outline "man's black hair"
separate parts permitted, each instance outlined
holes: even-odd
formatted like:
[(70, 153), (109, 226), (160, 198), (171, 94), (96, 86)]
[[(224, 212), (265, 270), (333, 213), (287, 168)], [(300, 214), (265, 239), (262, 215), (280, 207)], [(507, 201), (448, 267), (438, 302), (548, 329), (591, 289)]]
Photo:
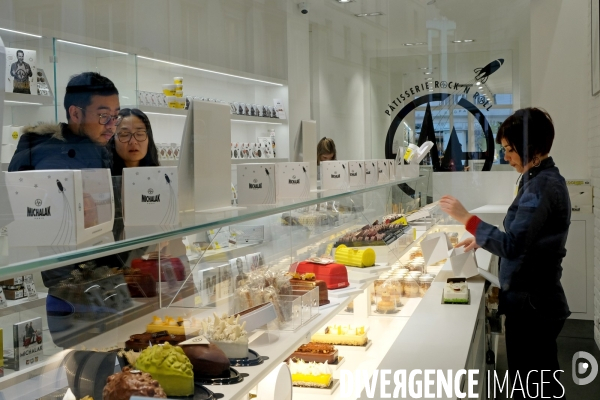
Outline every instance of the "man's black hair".
[(18, 51), (17, 49), (16, 55), (17, 53), (17, 57), (19, 53), (23, 54), (24, 57), (24, 51), (19, 49)]
[(71, 76), (66, 88), (66, 91), (63, 103), (66, 111), (67, 120), (70, 120), (69, 107), (73, 105), (80, 107), (84, 110), (91, 102), (91, 97), (95, 95), (104, 96), (118, 95), (119, 93), (117, 89), (111, 80), (95, 72), (84, 72), (80, 74)]

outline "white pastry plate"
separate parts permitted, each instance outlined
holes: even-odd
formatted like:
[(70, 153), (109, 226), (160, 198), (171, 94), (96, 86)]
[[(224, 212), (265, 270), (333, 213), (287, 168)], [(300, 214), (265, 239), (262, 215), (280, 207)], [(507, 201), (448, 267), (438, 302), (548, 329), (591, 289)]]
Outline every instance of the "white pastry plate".
[(372, 341), (369, 339), (367, 343), (365, 345), (359, 346), (335, 345), (337, 346), (339, 350), (347, 351), (366, 352), (372, 345)]
[(336, 391), (340, 384), (339, 379), (333, 379), (329, 387), (325, 388), (320, 388), (304, 387), (294, 386), (293, 389), (294, 392), (300, 394), (330, 395), (331, 395)]

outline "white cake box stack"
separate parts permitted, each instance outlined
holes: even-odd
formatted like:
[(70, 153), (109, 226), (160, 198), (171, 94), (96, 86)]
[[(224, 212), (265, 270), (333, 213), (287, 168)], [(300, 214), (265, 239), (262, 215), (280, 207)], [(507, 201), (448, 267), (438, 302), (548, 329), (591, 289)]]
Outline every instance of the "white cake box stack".
[(378, 164), (377, 160), (366, 160), (364, 161), (365, 171), (365, 181), (366, 185), (370, 185), (377, 184), (378, 182)]
[(327, 190), (346, 190), (349, 186), (349, 176), (348, 172), (347, 161), (324, 161), (320, 163), (321, 171), (321, 175), (322, 189)]
[(125, 226), (164, 225), (179, 225), (178, 177), (177, 167), (159, 167), (124, 168), (122, 180), (123, 220)]
[(238, 205), (244, 205), (271, 204), (275, 204), (276, 200), (276, 176), (274, 163), (262, 163), (260, 164), (239, 164), (237, 168), (237, 185)]
[(309, 197), (310, 193), (309, 164), (308, 162), (287, 162), (283, 163), (277, 163), (275, 168), (276, 174), (276, 189), (277, 199), (286, 198), (305, 198)]
[(389, 160), (385, 159), (383, 160), (377, 160), (378, 170), (378, 183), (385, 183), (389, 182), (390, 179), (389, 174)]
[(348, 161), (349, 181), (349, 187), (357, 187), (364, 186), (366, 181), (365, 174), (365, 168), (364, 161)]
[(112, 232), (114, 216), (114, 199), (110, 169), (97, 169), (95, 170), (52, 170), (13, 172), (5, 174), (7, 187), (14, 220), (8, 227), (9, 233), (9, 245), (14, 246), (66, 246), (84, 242), (99, 236)]

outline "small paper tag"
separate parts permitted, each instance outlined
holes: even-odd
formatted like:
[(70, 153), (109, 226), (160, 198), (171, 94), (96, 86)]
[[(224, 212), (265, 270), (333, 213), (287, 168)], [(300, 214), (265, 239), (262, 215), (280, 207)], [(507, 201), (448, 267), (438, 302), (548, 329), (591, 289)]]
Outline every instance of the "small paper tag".
[(309, 262), (317, 264), (327, 265), (336, 262), (333, 259), (324, 257), (312, 257), (306, 260), (309, 261)]
[(186, 345), (208, 345), (211, 343), (203, 336), (199, 336), (194, 338), (193, 338), (180, 343), (179, 342), (179, 346)]

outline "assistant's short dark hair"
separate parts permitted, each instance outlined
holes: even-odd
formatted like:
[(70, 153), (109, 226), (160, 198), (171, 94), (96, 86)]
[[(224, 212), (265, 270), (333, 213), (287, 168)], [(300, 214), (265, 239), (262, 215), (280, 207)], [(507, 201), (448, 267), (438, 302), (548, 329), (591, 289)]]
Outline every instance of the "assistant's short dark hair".
[(83, 73), (71, 76), (67, 85), (63, 104), (66, 111), (67, 120), (70, 119), (68, 108), (73, 105), (80, 107), (84, 109), (91, 103), (91, 97), (95, 95), (104, 96), (118, 95), (119, 93), (117, 89), (111, 80), (95, 72), (83, 72)]
[(19, 49), (18, 51), (17, 49), (16, 55), (17, 53), (17, 57), (19, 53), (23, 54), (24, 57), (24, 51)]
[(544, 110), (539, 108), (524, 108), (517, 111), (503, 122), (498, 131), (496, 138), (496, 143), (501, 144), (501, 140), (505, 139), (508, 144), (515, 150), (521, 159), (524, 165), (528, 163), (530, 159), (537, 155), (544, 155), (549, 153), (553, 143), (555, 132), (552, 119), (548, 113)]

